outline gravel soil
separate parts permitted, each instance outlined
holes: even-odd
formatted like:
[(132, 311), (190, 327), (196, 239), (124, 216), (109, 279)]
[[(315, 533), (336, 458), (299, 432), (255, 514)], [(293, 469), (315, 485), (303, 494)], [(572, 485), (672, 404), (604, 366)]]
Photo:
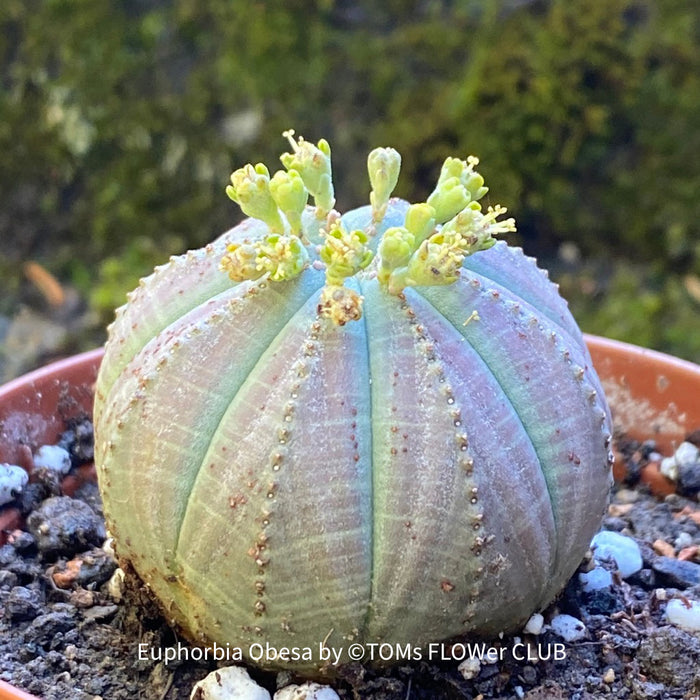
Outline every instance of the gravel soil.
[[(653, 445), (617, 440), (618, 462), (626, 464), (627, 483), (616, 484), (603, 528), (633, 537), (641, 549), (643, 569), (624, 580), (612, 562), (602, 564), (612, 572), (612, 586), (586, 594), (577, 573), (552, 607), (543, 612), (545, 625), (539, 633), (488, 641), (500, 658), (461, 666), (465, 648), (456, 643), (446, 660), (405, 662), (386, 670), (369, 670), (359, 665), (345, 669), (331, 684), (341, 698), (393, 700), (448, 698), (478, 700), (497, 698), (537, 700), (612, 698), (649, 699), (700, 698), (700, 632), (688, 632), (666, 621), (665, 608), (672, 598), (700, 601), (700, 511), (697, 492), (659, 497), (638, 481), (641, 469), (654, 456)], [(16, 502), (2, 508), (21, 507), (25, 525), (6, 533), (7, 541), (0, 549), (0, 678), (47, 700), (122, 700), (140, 698), (171, 700), (189, 698), (193, 684), (215, 668), (215, 664), (139, 659), (138, 648), (167, 649), (182, 644), (134, 576), (127, 572), (120, 598), (115, 592), (113, 575), (117, 566), (107, 541), (97, 485), (87, 482), (70, 495), (64, 494), (53, 472), (35, 468), (30, 482)], [(74, 469), (91, 460), (90, 425), (87, 419), (71, 424), (58, 441), (71, 453)], [(580, 639), (566, 642), (547, 625), (556, 614), (570, 614), (586, 627)], [(251, 677), (272, 692), (294, 680), (290, 673), (270, 674), (250, 670)], [(590, 552), (581, 565), (581, 573), (593, 567)]]

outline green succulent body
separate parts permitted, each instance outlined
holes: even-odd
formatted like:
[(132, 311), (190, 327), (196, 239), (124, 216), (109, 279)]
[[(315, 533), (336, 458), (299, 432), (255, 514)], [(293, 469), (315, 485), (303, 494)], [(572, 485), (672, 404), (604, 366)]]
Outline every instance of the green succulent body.
[[(266, 275), (233, 283), (218, 267), (232, 246), (264, 240), (271, 232), (264, 222), (249, 218), (205, 248), (173, 259), (146, 278), (116, 315), (98, 381), (95, 411), (97, 466), (108, 525), (117, 542), (119, 556), (130, 563), (188, 637), (198, 643), (228, 644), (246, 650), (256, 642), (276, 647), (347, 648), (350, 643), (382, 642), (421, 645), (463, 634), (484, 636), (515, 629), (554, 598), (577, 567), (603, 514), (610, 477), (608, 409), (580, 333), (562, 298), (533, 260), (501, 242), (465, 259), (453, 284), (408, 286), (391, 294), (366, 259), (344, 286), (329, 286), (363, 300), (359, 321), (335, 323), (320, 312), (330, 283), (321, 265), (310, 265), (292, 278), (274, 282)], [(367, 249), (375, 253), (384, 230), (404, 226), (408, 203), (392, 198), (379, 222), (369, 206), (352, 211), (339, 220), (345, 231), (372, 231)], [(325, 241), (316, 210), (308, 206), (300, 218), (310, 257)], [(292, 666), (309, 676), (329, 671), (317, 654)]]

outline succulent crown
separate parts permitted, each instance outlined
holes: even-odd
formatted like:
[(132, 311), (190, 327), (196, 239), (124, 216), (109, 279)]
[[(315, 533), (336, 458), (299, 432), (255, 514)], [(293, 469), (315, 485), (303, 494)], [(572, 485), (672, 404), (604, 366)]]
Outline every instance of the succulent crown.
[[(507, 210), (499, 204), (484, 211), (479, 201), (488, 191), (483, 178), (475, 169), (480, 161), (473, 155), (464, 160), (450, 156), (444, 162), (435, 188), (425, 202), (413, 204), (408, 208), (402, 225), (387, 228), (374, 248), (370, 243), (386, 213), (389, 199), (397, 184), (401, 165), (401, 155), (393, 148), (376, 148), (369, 153), (367, 164), (370, 183), (371, 222), (365, 230), (349, 230), (335, 206), (330, 147), (324, 138), (314, 145), (300, 137), (294, 142), (294, 130), (288, 130), (282, 135), (289, 140), (293, 152), (280, 156), (286, 170), (279, 170), (271, 177), (265, 164), (248, 164), (232, 173), (226, 192), (247, 216), (264, 221), (270, 232), (261, 238), (230, 244), (220, 266), (234, 281), (253, 280), (266, 276), (273, 281), (289, 280), (299, 275), (310, 264), (325, 269), (326, 283), (321, 295), (319, 314), (340, 325), (361, 318), (363, 299), (345, 284), (346, 279), (359, 275), (375, 276), (388, 293), (397, 295), (406, 287), (450, 284), (457, 281), (464, 257), (494, 245), (496, 235), (516, 230), (514, 219), (499, 219)], [(320, 222), (320, 243), (313, 245), (303, 230), (302, 216), (307, 208), (309, 194), (314, 198), (314, 218)]]

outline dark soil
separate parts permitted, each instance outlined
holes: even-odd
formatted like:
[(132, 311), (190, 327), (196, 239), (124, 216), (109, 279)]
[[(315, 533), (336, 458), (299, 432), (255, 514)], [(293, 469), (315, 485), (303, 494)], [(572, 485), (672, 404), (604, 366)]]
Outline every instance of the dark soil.
[[(385, 671), (348, 667), (332, 685), (342, 698), (394, 700), (448, 698), (473, 700), (524, 698), (532, 700), (615, 698), (635, 699), (700, 698), (700, 637), (669, 624), (664, 618), (665, 603), (675, 596), (700, 601), (700, 562), (692, 547), (700, 544), (700, 511), (696, 494), (686, 498), (675, 493), (662, 500), (650, 494), (644, 485), (616, 485), (603, 527), (633, 536), (641, 546), (644, 568), (625, 581), (615, 571), (612, 588), (586, 594), (575, 575), (557, 602), (544, 612), (545, 622), (558, 613), (570, 614), (583, 622), (589, 632), (583, 640), (565, 643), (545, 626), (541, 634), (497, 639), (490, 645), (506, 650), (501, 661), (483, 664), (474, 677), (467, 681), (457, 669), (460, 660), (405, 662)], [(105, 540), (100, 498), (94, 483), (86, 483), (70, 497), (61, 493), (55, 476), (36, 470), (19, 503), (27, 521), (24, 529), (9, 533), (9, 542), (0, 548), (0, 678), (47, 700), (122, 700), (140, 698), (171, 700), (189, 698), (193, 684), (213, 669), (213, 665), (138, 659), (139, 642), (151, 649), (163, 649), (183, 643), (165, 622), (146, 592), (128, 572), (123, 597), (118, 603), (106, 588), (116, 566)], [(72, 424), (59, 441), (70, 451), (75, 467), (91, 458), (89, 423)], [(652, 448), (619, 441), (618, 452), (629, 464), (628, 479), (634, 483)], [(290, 674), (268, 674), (250, 670), (252, 678), (272, 692), (294, 680)], [(552, 649), (564, 648), (564, 659), (555, 660)], [(676, 557), (682, 549), (687, 560)], [(513, 650), (525, 659), (514, 659)]]

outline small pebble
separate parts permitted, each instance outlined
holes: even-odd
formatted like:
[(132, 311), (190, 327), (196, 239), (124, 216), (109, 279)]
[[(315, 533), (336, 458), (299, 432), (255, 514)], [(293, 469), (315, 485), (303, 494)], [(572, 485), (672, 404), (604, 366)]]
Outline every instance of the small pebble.
[(525, 625), (524, 632), (534, 635), (538, 635), (541, 633), (544, 623), (544, 617), (539, 613), (534, 613)]
[(621, 517), (617, 517), (609, 516), (604, 519), (603, 524), (604, 529), (610, 531), (621, 532), (626, 528), (628, 523)]
[(656, 539), (652, 544), (653, 549), (657, 554), (668, 557), (674, 557), (675, 553), (674, 547), (669, 543), (661, 539)]
[(17, 575), (13, 572), (0, 568), (0, 590), (8, 590), (17, 585), (18, 579)]
[(615, 673), (613, 669), (609, 668), (605, 673), (602, 678), (603, 682), (609, 685), (611, 685), (615, 680)]
[(465, 680), (470, 680), (476, 677), (479, 673), (481, 669), (481, 663), (477, 657), (470, 657), (461, 662), (458, 667), (458, 670)]
[(85, 419), (74, 423), (71, 428), (63, 433), (58, 444), (69, 452), (74, 465), (79, 465), (92, 460), (94, 457), (94, 444), (93, 425), (89, 419)]
[(195, 685), (190, 696), (190, 700), (239, 700), (272, 700), (269, 692), (253, 681), (244, 668), (236, 666), (230, 666), (217, 669), (209, 674)]
[(679, 492), (687, 496), (692, 496), (700, 493), (700, 461), (690, 465), (682, 465), (679, 467), (678, 486)]
[(76, 559), (81, 563), (77, 580), (78, 585), (85, 587), (98, 587), (110, 580), (111, 577), (117, 567), (116, 561), (100, 548), (94, 548), (77, 555)]
[(36, 540), (30, 533), (22, 530), (13, 531), (8, 538), (8, 541), (17, 552), (23, 554), (29, 553), (29, 552), (36, 547)]
[(700, 547), (697, 545), (693, 545), (688, 547), (685, 547), (679, 551), (677, 556), (678, 560), (683, 561), (691, 561), (697, 558), (700, 551)]
[(656, 584), (656, 576), (654, 571), (648, 568), (642, 568), (641, 570), (629, 578), (628, 581), (634, 585), (638, 585), (648, 590), (655, 588)]
[(529, 685), (533, 685), (537, 680), (537, 673), (534, 667), (530, 665), (527, 665), (522, 668), (521, 673), (523, 680)]
[(674, 546), (677, 551), (681, 550), (692, 545), (693, 543), (693, 537), (687, 532), (683, 531), (679, 533), (674, 542)]
[(119, 609), (117, 605), (95, 605), (84, 611), (84, 617), (86, 620), (99, 621), (105, 621), (115, 615)]
[(66, 562), (62, 560), (46, 572), (51, 575), (56, 586), (63, 589), (68, 589), (75, 585), (84, 588), (96, 588), (109, 580), (117, 566), (116, 562), (100, 548), (93, 548), (88, 551), (80, 554)]
[(567, 642), (571, 642), (578, 641), (585, 638), (587, 634), (587, 630), (582, 621), (572, 616), (565, 614), (561, 614), (556, 616), (551, 620), (550, 625), (552, 631)]
[(58, 488), (54, 490), (51, 485), (41, 482), (36, 482), (32, 481), (24, 488), (18, 500), (18, 502), (22, 515), (26, 516), (34, 510), (39, 507), (42, 501), (52, 495), (56, 496), (61, 494)]
[(633, 539), (616, 532), (606, 531), (601, 531), (594, 536), (591, 545), (595, 560), (613, 559), (622, 577), (626, 578), (634, 574), (642, 568), (642, 558), (639, 546)]
[(683, 589), (700, 584), (700, 565), (689, 561), (683, 561), (673, 558), (661, 556), (655, 559), (652, 563), (652, 567), (657, 573), (661, 574), (668, 579), (665, 584)]
[(28, 480), (28, 474), (23, 468), (15, 465), (5, 464), (0, 464), (0, 506), (13, 501), (22, 491), (27, 484)]
[(27, 520), (28, 529), (36, 538), (39, 551), (52, 557), (63, 556), (71, 556), (94, 545), (101, 545), (105, 537), (104, 523), (89, 506), (81, 501), (67, 497), (52, 497), (45, 500), (37, 510), (30, 514)]
[(290, 685), (277, 691), (274, 696), (274, 700), (339, 700), (339, 696), (331, 687), (313, 682), (306, 682), (301, 685)]
[(31, 644), (43, 646), (48, 646), (59, 634), (63, 634), (67, 632), (75, 626), (75, 616), (76, 612), (74, 606), (69, 606), (70, 609), (61, 608), (38, 615), (32, 621), (21, 633), (23, 640), (26, 644)]
[(620, 504), (614, 503), (609, 505), (608, 510), (609, 516), (617, 518), (626, 515), (633, 509), (634, 505), (633, 503), (628, 503)]
[(689, 632), (700, 632), (700, 602), (696, 601), (687, 601), (688, 604), (680, 599), (672, 599), (667, 603), (665, 614), (669, 622)]
[(700, 461), (700, 448), (699, 448), (691, 442), (683, 441), (676, 450), (673, 456), (679, 467), (692, 465)]
[(674, 481), (678, 481), (682, 467), (691, 467), (700, 461), (700, 451), (698, 447), (689, 442), (682, 442), (676, 450), (673, 456), (665, 458), (661, 461), (660, 470), (663, 475)]
[(109, 595), (115, 602), (119, 602), (123, 596), (125, 588), (125, 573), (123, 569), (117, 568), (114, 572), (107, 585), (107, 591)]
[(40, 612), (42, 603), (41, 596), (37, 591), (23, 586), (17, 586), (12, 588), (5, 603), (5, 615), (6, 619), (12, 622), (26, 621), (34, 619)]
[(660, 601), (664, 601), (667, 600), (667, 593), (666, 589), (660, 588), (659, 588), (654, 591), (655, 598)]
[(72, 466), (69, 452), (59, 445), (44, 445), (39, 448), (34, 456), (34, 468), (44, 468), (62, 475), (68, 474)]
[(674, 457), (665, 457), (660, 463), (659, 470), (662, 475), (674, 482), (676, 482), (678, 478), (679, 468)]
[(600, 566), (598, 566), (588, 572), (580, 574), (579, 579), (583, 586), (583, 592), (591, 592), (599, 590), (603, 590), (611, 587), (613, 582), (612, 579), (612, 574), (607, 570)]
[(77, 608), (89, 608), (95, 605), (95, 594), (93, 591), (80, 588), (71, 593), (69, 599), (70, 603), (74, 605)]
[(639, 500), (639, 494), (636, 490), (630, 489), (619, 489), (616, 494), (616, 501), (621, 504), (633, 504)]

